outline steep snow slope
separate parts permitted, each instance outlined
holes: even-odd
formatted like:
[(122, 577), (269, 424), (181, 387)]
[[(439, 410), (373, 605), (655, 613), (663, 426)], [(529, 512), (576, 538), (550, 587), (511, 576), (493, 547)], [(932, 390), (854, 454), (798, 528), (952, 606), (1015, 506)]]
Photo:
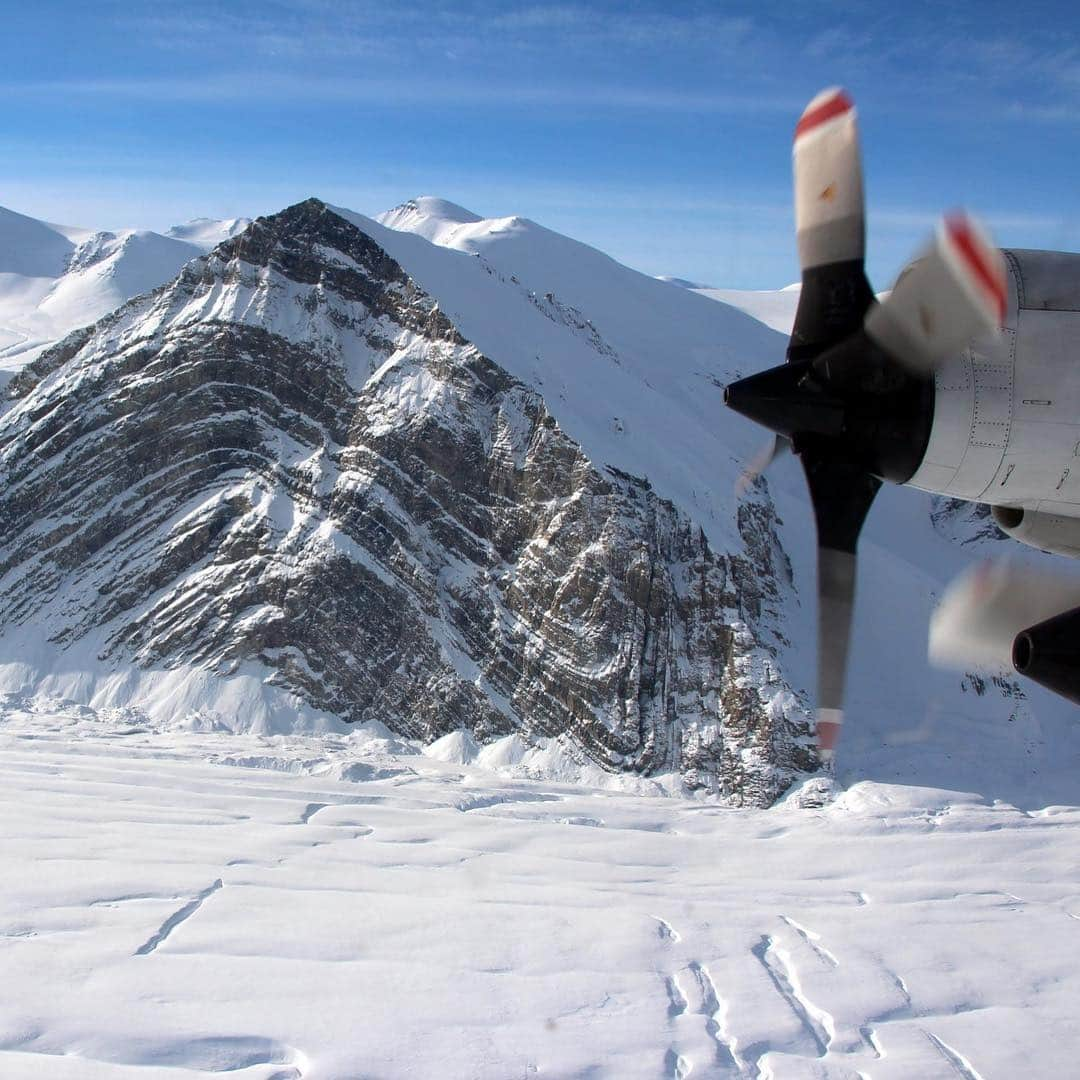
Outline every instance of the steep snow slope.
[(20, 324), (49, 293), (56, 280), (63, 274), (77, 243), (88, 238), (92, 233), (49, 225), (0, 207), (0, 363), (6, 355), (34, 346), (30, 332), (20, 328)]
[(191, 244), (144, 230), (128, 230), (118, 233), (96, 233), (74, 249), (65, 271), (38, 305), (35, 315), (57, 336), (62, 336), (70, 330), (94, 322), (132, 297), (151, 290), (171, 279), (183, 264), (201, 253), (201, 249)]
[(47, 347), (71, 331), (94, 322), (134, 296), (152, 290), (172, 279), (185, 263), (247, 226), (248, 218), (222, 222), (204, 218), (176, 227), (164, 235), (144, 230), (101, 232), (48, 224), (0, 207), (0, 380), (6, 381)]
[(23, 278), (55, 278), (63, 273), (70, 255), (77, 243), (92, 235), (88, 231), (52, 225), (0, 207), (0, 275), (11, 275)]
[[(649, 277), (620, 264), (595, 249), (522, 218), (482, 219), (440, 199), (421, 197), (379, 217), (389, 228), (372, 233), (460, 323), (466, 336), (552, 400), (562, 424), (589, 449), (590, 456), (645, 477), (711, 531), (730, 532), (734, 518), (731, 495), (743, 460), (754, 450), (757, 437), (747, 424), (733, 423), (722, 406), (722, 386), (730, 378), (782, 360), (785, 341), (739, 311)], [(442, 256), (440, 247), (473, 255), (473, 260)], [(571, 351), (563, 344), (567, 329), (581, 343)], [(349, 217), (370, 231), (379, 227), (355, 214)], [(402, 232), (430, 239), (438, 246), (419, 243)]]

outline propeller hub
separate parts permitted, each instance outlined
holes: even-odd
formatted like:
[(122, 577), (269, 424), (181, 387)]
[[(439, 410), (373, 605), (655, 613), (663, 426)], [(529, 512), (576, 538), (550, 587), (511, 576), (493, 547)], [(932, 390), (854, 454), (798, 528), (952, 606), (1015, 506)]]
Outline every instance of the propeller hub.
[(790, 439), (797, 453), (810, 448), (815, 455), (858, 468), (871, 475), (895, 483), (906, 483), (919, 467), (928, 445), (934, 412), (934, 382), (931, 374), (914, 371), (894, 360), (859, 330), (844, 341), (812, 359), (795, 360), (727, 385), (724, 392), (725, 405), (776, 433)]

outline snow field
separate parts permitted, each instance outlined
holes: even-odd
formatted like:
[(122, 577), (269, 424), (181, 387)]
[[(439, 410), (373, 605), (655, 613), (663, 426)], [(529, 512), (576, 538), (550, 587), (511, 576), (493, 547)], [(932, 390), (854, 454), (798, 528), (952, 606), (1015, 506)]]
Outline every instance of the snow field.
[(800, 807), (798, 793), (771, 811), (735, 811), (712, 804), (529, 780), (423, 754), (373, 724), (344, 736), (252, 736), (157, 730), (135, 714), (12, 700), (0, 719), (0, 817), (6, 869), (0, 894), (0, 951), (9, 992), (0, 1011), (0, 1076), (174, 1080), (220, 1075), (253, 1078), (753, 1077), (979, 1078), (1070, 1075), (1079, 1047), (1072, 1020), (1080, 984), (1080, 889), (1073, 883), (1080, 854), (1080, 808), (1052, 807), (1028, 812), (955, 792), (862, 782), (824, 808)]
[(79, 327), (89, 325), (133, 297), (152, 290), (173, 278), (184, 264), (246, 227), (250, 219), (219, 221), (203, 218), (172, 228), (165, 234), (129, 228), (118, 232), (97, 232), (42, 222), (0, 207), (0, 382), (34, 360), (46, 348)]

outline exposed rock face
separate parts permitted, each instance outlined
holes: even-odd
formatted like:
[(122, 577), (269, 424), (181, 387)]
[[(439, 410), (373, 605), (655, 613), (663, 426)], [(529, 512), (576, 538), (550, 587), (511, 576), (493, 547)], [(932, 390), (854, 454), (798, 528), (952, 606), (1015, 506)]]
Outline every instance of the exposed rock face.
[(806, 713), (783, 684), (775, 658), (779, 602), (791, 579), (764, 488), (740, 511), (743, 551), (715, 553), (701, 530), (643, 480), (595, 465), (561, 429), (544, 400), (478, 351), (390, 256), (362, 230), (313, 199), (251, 226), (186, 268), (177, 280), (53, 348), (14, 382), (0, 428), (0, 618), (7, 634), (29, 622), (44, 623), (56, 644), (94, 640), (103, 665), (233, 670), (257, 662), (276, 684), (347, 720), (378, 718), (403, 734), (429, 740), (461, 727), (483, 740), (507, 732), (568, 737), (579, 752), (611, 769), (680, 770), (688, 783), (724, 793), (733, 803), (768, 804), (813, 760)]
[(997, 527), (992, 518), (990, 505), (935, 495), (932, 499), (931, 520), (934, 530), (947, 539), (962, 545), (981, 544), (988, 542), (995, 544), (1009, 538)]

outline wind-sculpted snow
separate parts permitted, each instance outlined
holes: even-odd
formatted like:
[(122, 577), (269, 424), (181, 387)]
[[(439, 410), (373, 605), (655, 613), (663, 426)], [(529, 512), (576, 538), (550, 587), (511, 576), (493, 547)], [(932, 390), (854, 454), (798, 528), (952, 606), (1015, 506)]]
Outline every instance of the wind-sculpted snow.
[(804, 788), (770, 810), (722, 808), (711, 800), (672, 799), (544, 780), (440, 759), (370, 723), (318, 737), (168, 731), (136, 710), (103, 712), (60, 700), (6, 697), (0, 704), (0, 828), (5, 839), (5, 872), (0, 881), (0, 951), (11, 992), (0, 1010), (0, 1074), (7, 1080), (208, 1080), (225, 1075), (261, 1080), (596, 1078), (605, 1080), (818, 1078), (822, 1080), (1072, 1077), (1080, 1047), (1074, 1016), (1080, 981), (1075, 866), (1080, 856), (1080, 809), (1058, 805), (1028, 812), (978, 795), (863, 781), (809, 809)]
[[(267, 726), (266, 693), (346, 721), (378, 720), (425, 742), (465, 729), (481, 743), (517, 732), (527, 740), (558, 737), (582, 763), (648, 774), (670, 771), (735, 803), (768, 804), (812, 761), (806, 714), (783, 678), (780, 610), (793, 587), (771, 504), (759, 490), (717, 551), (698, 524), (644, 480), (591, 457), (558, 423), (557, 407), (482, 352), (359, 223), (311, 200), (253, 225), (186, 268), (172, 285), (143, 297), (46, 353), (14, 381), (0, 427), (0, 613), (6, 632), (7, 685), (71, 678), (72, 657), (92, 655), (99, 670), (79, 677), (87, 699), (127, 705), (154, 683), (138, 673), (170, 673), (153, 709), (181, 720), (191, 711), (229, 727)], [(565, 347), (613, 364), (583, 326), (550, 299), (540, 321), (557, 327)], [(45, 627), (53, 658), (14, 655), (30, 627)], [(258, 696), (220, 693), (231, 678), (256, 681)], [(536, 303), (511, 284), (504, 292), (530, 311)]]

